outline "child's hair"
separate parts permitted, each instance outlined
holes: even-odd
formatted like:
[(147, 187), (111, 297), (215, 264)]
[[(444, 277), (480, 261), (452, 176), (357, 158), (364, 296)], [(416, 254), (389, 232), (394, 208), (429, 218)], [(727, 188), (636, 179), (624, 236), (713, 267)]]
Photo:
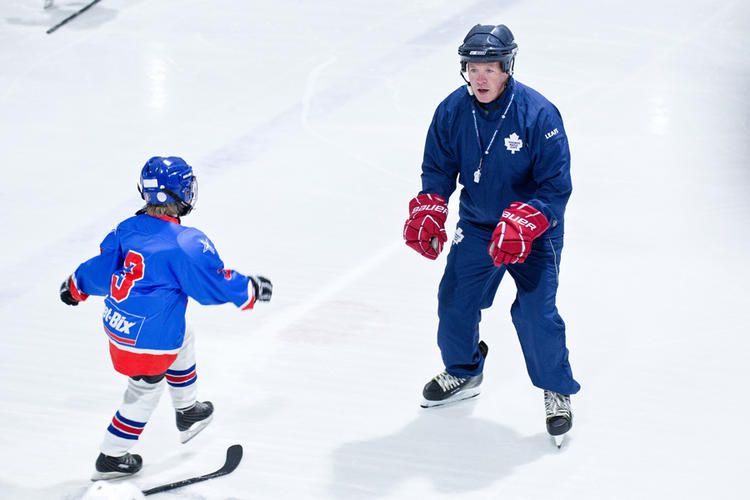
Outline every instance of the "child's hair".
[(144, 207), (143, 211), (149, 215), (157, 217), (162, 216), (167, 216), (177, 218), (179, 217), (179, 211), (178, 207), (176, 203), (168, 203), (166, 204), (148, 204)]

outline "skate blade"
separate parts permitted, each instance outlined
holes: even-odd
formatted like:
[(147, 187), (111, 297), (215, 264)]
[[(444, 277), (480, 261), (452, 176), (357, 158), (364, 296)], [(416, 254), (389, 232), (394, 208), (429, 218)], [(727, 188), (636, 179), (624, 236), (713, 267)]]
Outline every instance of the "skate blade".
[(479, 395), (481, 390), (478, 386), (464, 391), (462, 391), (446, 399), (438, 401), (432, 401), (428, 400), (423, 397), (420, 406), (423, 408), (429, 408), (440, 407), (458, 403), (458, 402), (473, 398)]
[(201, 421), (194, 423), (191, 427), (184, 431), (180, 431), (180, 442), (183, 444), (187, 442), (193, 438), (205, 428), (211, 422), (213, 418), (213, 414), (207, 418)]
[(562, 435), (551, 436), (554, 443), (557, 447), (559, 449), (560, 449), (565, 439), (566, 434), (560, 434)]
[(117, 472), (119, 471), (102, 472), (95, 470), (91, 477), (91, 481), (105, 480), (109, 480), (127, 477), (132, 476), (138, 472)]

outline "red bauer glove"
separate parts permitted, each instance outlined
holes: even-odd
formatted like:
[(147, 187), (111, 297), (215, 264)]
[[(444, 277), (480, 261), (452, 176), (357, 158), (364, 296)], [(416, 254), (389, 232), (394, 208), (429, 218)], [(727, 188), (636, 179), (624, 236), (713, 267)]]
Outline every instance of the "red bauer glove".
[(443, 249), (443, 244), (448, 240), (444, 226), (448, 210), (446, 201), (438, 195), (432, 194), (422, 194), (412, 199), (409, 204), (410, 215), (404, 224), (403, 236), (407, 245), (424, 256), (432, 260), (436, 259)]
[(503, 211), (500, 221), (494, 230), (488, 252), (493, 259), (495, 266), (506, 264), (523, 263), (531, 251), (532, 241), (548, 229), (549, 223), (545, 216), (532, 206), (519, 202), (513, 202), (509, 208)]

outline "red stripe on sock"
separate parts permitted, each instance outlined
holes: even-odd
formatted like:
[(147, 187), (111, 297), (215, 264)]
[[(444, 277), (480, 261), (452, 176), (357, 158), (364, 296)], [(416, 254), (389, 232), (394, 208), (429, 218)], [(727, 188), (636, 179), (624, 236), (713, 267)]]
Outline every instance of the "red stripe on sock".
[(127, 425), (118, 420), (115, 415), (112, 420), (112, 425), (119, 430), (131, 434), (140, 435), (144, 428), (138, 428)]
[(169, 382), (178, 383), (186, 381), (191, 379), (195, 377), (196, 376), (196, 372), (194, 369), (194, 371), (187, 375), (181, 376), (174, 376), (167, 374), (166, 373), (166, 377)]

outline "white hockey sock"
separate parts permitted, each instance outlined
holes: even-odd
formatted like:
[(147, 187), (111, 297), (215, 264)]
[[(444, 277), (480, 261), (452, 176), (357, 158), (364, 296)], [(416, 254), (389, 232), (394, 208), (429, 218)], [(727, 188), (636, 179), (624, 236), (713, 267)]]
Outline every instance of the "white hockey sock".
[(106, 455), (113, 456), (122, 456), (136, 443), (150, 417), (157, 405), (165, 384), (163, 379), (154, 385), (143, 380), (136, 380), (129, 378), (127, 388), (121, 406), (115, 414), (105, 433), (104, 438), (100, 446), (100, 451)]
[(166, 372), (166, 377), (170, 395), (172, 400), (173, 408), (178, 409), (188, 407), (196, 401), (197, 393), (197, 378), (193, 332), (190, 328), (186, 328), (185, 339), (176, 359)]

